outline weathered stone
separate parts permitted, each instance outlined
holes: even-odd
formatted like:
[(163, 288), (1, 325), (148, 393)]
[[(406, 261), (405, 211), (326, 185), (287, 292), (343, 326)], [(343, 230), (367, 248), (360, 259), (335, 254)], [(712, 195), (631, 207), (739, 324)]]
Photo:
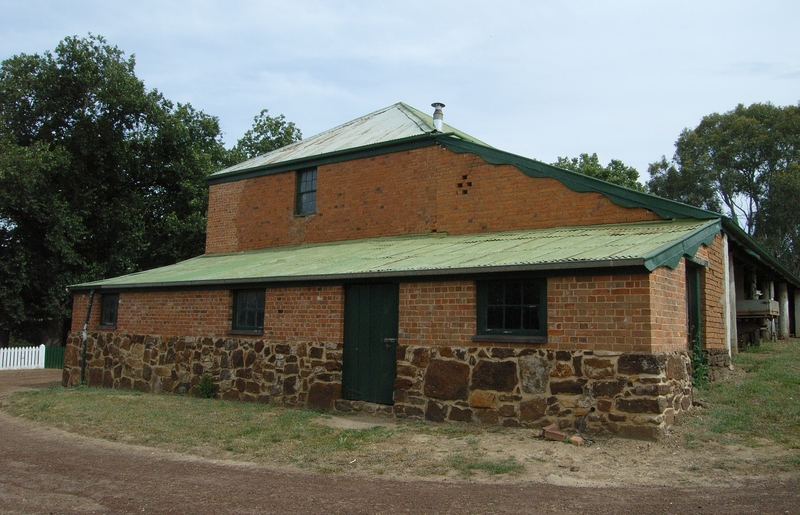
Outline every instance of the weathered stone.
[(604, 412), (609, 412), (611, 409), (613, 405), (612, 401), (608, 399), (597, 399), (596, 404), (597, 411), (598, 410)]
[(592, 356), (584, 358), (583, 363), (583, 375), (590, 379), (607, 379), (615, 377), (614, 364), (610, 359), (601, 358)]
[(499, 409), (499, 414), (503, 417), (514, 417), (517, 415), (515, 406), (513, 405), (502, 405)]
[(667, 406), (666, 398), (662, 397), (656, 398), (623, 398), (617, 399), (616, 404), (617, 409), (629, 413), (654, 413), (658, 414), (663, 413)]
[(150, 383), (140, 380), (136, 380), (133, 384), (133, 389), (141, 392), (146, 393), (150, 392)]
[(102, 386), (103, 376), (103, 368), (88, 368), (87, 371), (86, 378), (88, 386)]
[(624, 422), (627, 420), (627, 416), (622, 414), (613, 413), (609, 413), (608, 415), (608, 419), (613, 422)]
[(396, 368), (397, 375), (401, 376), (412, 377), (416, 377), (418, 370), (416, 367), (409, 365), (397, 365), (397, 370)]
[(662, 354), (646, 354), (627, 353), (620, 355), (618, 361), (618, 372), (621, 374), (635, 375), (640, 374), (660, 374), (665, 372), (666, 364), (665, 356)]
[(526, 393), (540, 394), (546, 391), (549, 380), (550, 367), (549, 363), (545, 358), (533, 355), (518, 359), (519, 363), (522, 389)]
[(420, 368), (424, 368), (428, 365), (430, 357), (430, 352), (429, 348), (425, 347), (416, 347), (412, 352), (411, 361), (412, 365), (416, 366)]
[(632, 390), (632, 394), (639, 396), (652, 396), (667, 395), (670, 391), (669, 385), (665, 384), (650, 384), (646, 385), (636, 385)]
[(290, 376), (283, 379), (283, 390), (284, 394), (292, 394), (296, 393), (297, 376)]
[(547, 408), (547, 403), (545, 399), (541, 397), (537, 397), (520, 404), (520, 421), (535, 421), (545, 416)]
[(397, 390), (406, 390), (410, 389), (413, 385), (413, 381), (407, 378), (401, 377), (396, 377), (394, 383), (394, 388)]
[(555, 359), (559, 361), (569, 361), (572, 359), (572, 355), (573, 354), (568, 351), (556, 351), (555, 354)]
[(681, 381), (684, 381), (688, 380), (687, 368), (684, 362), (680, 355), (670, 354), (667, 358), (666, 369), (667, 379), (673, 379)]
[(432, 400), (427, 403), (424, 416), (426, 420), (437, 422), (443, 422), (446, 417), (446, 411), (447, 407), (443, 404)]
[(573, 355), (573, 368), (577, 377), (579, 377), (583, 376), (582, 366), (583, 360), (583, 356), (579, 355), (575, 355), (574, 357)]
[(421, 408), (414, 406), (407, 406), (403, 408), (403, 413), (406, 417), (417, 418), (425, 418), (425, 413)]
[(590, 384), (592, 393), (596, 397), (612, 398), (619, 394), (623, 390), (625, 383), (621, 381), (598, 381)]
[(291, 354), (291, 347), (287, 344), (276, 344), (274, 350), (275, 354), (278, 354), (287, 355)]
[(500, 347), (495, 347), (491, 349), (491, 357), (498, 359), (505, 359), (514, 356), (514, 350), (510, 348)]
[(309, 352), (309, 356), (314, 359), (321, 359), (323, 356), (323, 349), (319, 347), (312, 347)]
[(550, 381), (550, 392), (554, 395), (562, 394), (579, 395), (583, 393), (583, 389), (587, 382), (585, 378), (581, 378), (576, 380), (558, 381)]
[(474, 390), (491, 390), (503, 392), (510, 392), (516, 387), (518, 382), (517, 373), (517, 366), (515, 362), (509, 361), (494, 362), (494, 361), (483, 360), (478, 362), (473, 371), (471, 388)]
[(485, 391), (481, 390), (475, 390), (471, 395), (469, 401), (470, 406), (474, 408), (493, 408), (495, 404), (496, 395), (490, 392)]
[(337, 383), (326, 383), (314, 382), (310, 387), (308, 392), (307, 403), (308, 407), (312, 409), (329, 410), (334, 407), (334, 403), (341, 395), (341, 384)]
[(440, 357), (449, 358), (455, 357), (452, 348), (445, 346), (438, 348), (438, 353)]
[(576, 376), (574, 370), (569, 364), (562, 362), (555, 363), (550, 372), (550, 377), (557, 378), (563, 378)]
[(491, 409), (476, 409), (473, 414), (473, 419), (481, 424), (494, 425), (498, 424), (499, 420), (499, 414), (497, 410)]
[(467, 399), (469, 374), (469, 366), (461, 362), (449, 360), (431, 360), (425, 374), (424, 382), (424, 392), (428, 397), (445, 400)]
[(470, 409), (464, 409), (454, 406), (449, 410), (449, 420), (459, 422), (471, 422), (473, 417), (473, 411)]
[(247, 382), (243, 379), (241, 378), (237, 378), (235, 382), (233, 387), (240, 392), (244, 392), (246, 390), (246, 386)]

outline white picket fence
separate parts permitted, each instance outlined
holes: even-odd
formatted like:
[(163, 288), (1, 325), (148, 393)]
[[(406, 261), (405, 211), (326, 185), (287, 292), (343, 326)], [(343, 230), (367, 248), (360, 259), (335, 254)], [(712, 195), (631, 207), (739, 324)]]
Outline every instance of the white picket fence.
[(12, 348), (4, 348), (0, 349), (0, 370), (38, 369), (45, 368), (45, 352), (46, 346), (43, 344), (39, 346)]

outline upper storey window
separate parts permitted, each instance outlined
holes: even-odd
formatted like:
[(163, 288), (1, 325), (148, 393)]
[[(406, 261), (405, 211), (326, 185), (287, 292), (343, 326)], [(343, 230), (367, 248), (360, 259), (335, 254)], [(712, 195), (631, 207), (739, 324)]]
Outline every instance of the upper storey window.
[(296, 215), (306, 215), (316, 213), (316, 198), (317, 168), (297, 172)]

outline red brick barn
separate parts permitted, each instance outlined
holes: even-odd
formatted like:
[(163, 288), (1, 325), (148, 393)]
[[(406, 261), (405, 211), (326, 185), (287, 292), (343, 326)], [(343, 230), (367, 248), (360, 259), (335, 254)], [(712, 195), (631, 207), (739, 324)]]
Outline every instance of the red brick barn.
[[(592, 409), (588, 425), (631, 436), (656, 437), (691, 405), (691, 351), (695, 341), (714, 365), (727, 366), (737, 340), (736, 292), (744, 300), (745, 281), (778, 285), (781, 328), (797, 327), (788, 317), (799, 281), (722, 215), (641, 193), (498, 150), (444, 124), (438, 129), (431, 117), (400, 102), (305, 140), (210, 175), (206, 254), (172, 266), (74, 286), (73, 322), (63, 383), (77, 385), (83, 372), (88, 384), (153, 392), (190, 392), (204, 374), (211, 374), (222, 398), (341, 410), (361, 410), (408, 418), (532, 427), (554, 423), (569, 426)], [(91, 299), (84, 371), (81, 366), (82, 329)]]

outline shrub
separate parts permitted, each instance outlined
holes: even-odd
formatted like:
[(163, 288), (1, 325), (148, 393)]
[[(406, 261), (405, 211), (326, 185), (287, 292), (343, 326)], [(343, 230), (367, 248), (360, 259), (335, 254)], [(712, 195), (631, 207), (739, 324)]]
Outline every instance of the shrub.
[(204, 374), (201, 378), (196, 387), (199, 396), (203, 398), (215, 398), (217, 391), (217, 386), (214, 382), (213, 377), (209, 374)]

